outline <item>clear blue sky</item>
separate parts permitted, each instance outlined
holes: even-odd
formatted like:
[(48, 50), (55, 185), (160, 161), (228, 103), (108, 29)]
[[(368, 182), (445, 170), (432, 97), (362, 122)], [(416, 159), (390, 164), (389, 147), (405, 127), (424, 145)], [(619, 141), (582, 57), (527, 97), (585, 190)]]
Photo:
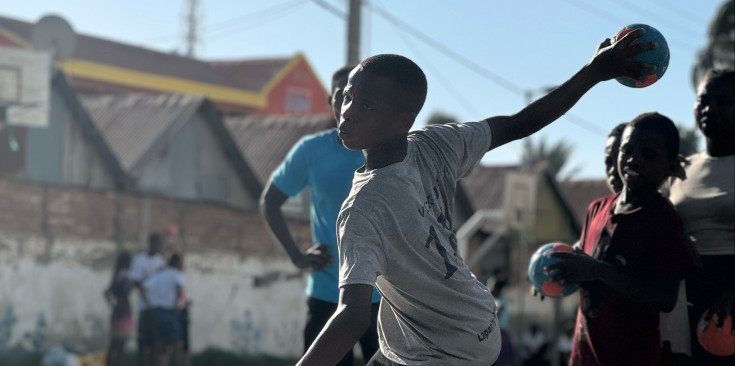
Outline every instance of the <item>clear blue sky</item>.
[[(662, 80), (645, 89), (630, 89), (612, 80), (596, 86), (570, 112), (573, 118), (562, 118), (537, 134), (553, 142), (564, 138), (575, 146), (574, 155), (568, 166), (582, 169), (575, 178), (599, 178), (603, 177), (602, 152), (606, 133), (619, 122), (628, 121), (642, 112), (659, 111), (681, 125), (693, 126), (692, 107), (695, 95), (690, 79), (696, 53), (707, 44), (706, 32), (709, 21), (725, 0), (364, 0), (361, 57), (382, 53), (398, 53), (411, 58), (423, 68), (429, 81), (427, 102), (414, 127), (421, 127), (433, 112), (440, 111), (455, 116), (461, 121), (479, 120), (490, 116), (515, 113), (526, 104), (521, 90), (537, 90), (563, 82), (591, 58), (598, 44), (628, 24), (643, 23), (654, 26), (667, 38), (671, 53), (670, 66)], [(241, 59), (291, 55), (303, 52), (325, 86), (329, 83), (331, 73), (346, 62), (346, 20), (334, 12), (347, 12), (347, 0), (200, 0), (201, 41), (196, 56), (203, 59)], [(48, 13), (63, 15), (77, 32), (139, 45), (163, 51), (184, 50), (183, 41), (185, 0), (63, 0), (0, 0), (0, 14), (33, 22)], [(515, 142), (487, 154), (483, 162), (487, 164), (515, 164), (519, 161), (521, 142)], [(439, 51), (406, 30), (413, 29), (445, 48)], [(507, 89), (487, 75), (497, 75), (511, 84)], [(400, 26), (390, 21), (386, 12), (402, 22)], [(579, 126), (590, 122), (589, 128)]]

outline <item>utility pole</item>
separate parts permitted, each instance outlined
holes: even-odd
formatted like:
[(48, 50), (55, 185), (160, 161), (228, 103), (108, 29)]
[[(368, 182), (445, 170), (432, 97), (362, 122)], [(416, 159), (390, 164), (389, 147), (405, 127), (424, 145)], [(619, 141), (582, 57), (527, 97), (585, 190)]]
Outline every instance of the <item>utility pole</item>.
[(185, 15), (186, 31), (184, 38), (186, 46), (186, 56), (191, 57), (195, 57), (195, 50), (196, 46), (199, 41), (198, 30), (198, 15), (199, 0), (187, 0), (187, 7)]
[(360, 54), (360, 45), (361, 13), (361, 0), (349, 0), (349, 8), (347, 34), (347, 65), (355, 65), (361, 61)]

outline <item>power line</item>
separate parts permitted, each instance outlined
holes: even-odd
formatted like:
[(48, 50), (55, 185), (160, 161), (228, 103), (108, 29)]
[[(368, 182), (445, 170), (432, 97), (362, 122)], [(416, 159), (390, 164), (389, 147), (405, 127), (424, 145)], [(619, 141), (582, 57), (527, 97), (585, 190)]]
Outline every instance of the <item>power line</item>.
[(381, 8), (373, 4), (371, 10), (401, 30), (408, 33), (441, 52), (446, 56), (463, 65), (473, 71), (483, 76), (499, 86), (519, 96), (524, 96), (524, 89), (518, 85), (488, 70), (456, 52), (448, 48), (439, 42), (415, 28), (400, 20)]
[[(277, 13), (289, 10), (299, 5), (304, 3), (300, 0), (293, 0), (289, 2), (285, 2), (273, 5), (273, 6), (249, 13), (244, 14), (208, 25), (206, 25), (207, 33), (215, 32), (219, 30), (226, 29), (231, 26), (241, 26), (244, 22), (251, 18), (259, 19), (261, 17), (267, 16), (273, 13)], [(156, 43), (180, 38), (179, 34), (169, 34), (155, 37), (142, 41), (145, 43)]]
[[(447, 48), (434, 39), (411, 26), (397, 19), (383, 9), (378, 7), (373, 4), (372, 10), (391, 23), (397, 28), (418, 38), (443, 53), (448, 57), (489, 79), (496, 84), (517, 95), (525, 97), (526, 93), (525, 89), (515, 84), (500, 77), (479, 65), (451, 50)], [(595, 125), (595, 124), (572, 114), (568, 113), (563, 116), (571, 122), (597, 135), (606, 136), (607, 132)]]
[[(417, 38), (445, 55), (456, 62), (485, 77), (499, 86), (521, 97), (525, 97), (526, 93), (526, 89), (499, 76), (450, 49), (444, 46), (436, 40), (417, 29), (396, 18), (382, 8), (372, 3), (368, 8), (378, 15), (386, 20), (399, 30), (411, 35)], [(563, 116), (571, 122), (597, 135), (606, 136), (607, 132), (595, 125), (595, 124), (572, 114), (568, 113)], [(331, 13), (343, 19), (348, 18), (345, 13), (322, 0), (312, 0), (312, 1)], [(476, 112), (472, 107), (459, 97), (459, 95), (447, 80), (445, 80), (442, 73), (435, 73), (438, 77), (450, 90), (451, 95), (461, 101), (464, 107)], [(420, 56), (422, 55), (414, 49)], [(428, 65), (433, 68), (431, 64)]]
[(210, 41), (210, 43), (236, 36), (240, 32), (244, 30), (249, 30), (282, 18), (284, 16), (292, 12), (295, 8), (304, 4), (304, 2), (296, 1), (279, 9), (275, 12), (268, 14), (270, 16), (260, 16), (255, 20), (244, 24), (244, 22), (237, 26), (237, 30), (233, 31), (234, 26), (226, 28), (222, 28), (215, 31), (210, 31), (203, 37), (210, 38), (218, 34), (227, 33), (227, 34), (218, 37)]
[(429, 61), (429, 58), (425, 57), (403, 32), (397, 32), (404, 41), (408, 47), (422, 59), (424, 64), (426, 64), (431, 71), (444, 86), (444, 88), (448, 90), (451, 96), (466, 109), (471, 113), (479, 117), (482, 117), (480, 112), (470, 105), (465, 99), (461, 97), (458, 91), (449, 80), (445, 78), (441, 72)]
[(698, 32), (679, 23), (674, 22), (661, 16), (657, 13), (633, 3), (626, 0), (616, 0), (612, 2), (617, 5), (621, 5), (625, 8), (633, 10), (637, 14), (641, 14), (651, 18), (658, 18), (661, 23), (668, 24), (672, 30), (676, 31), (681, 34), (686, 36), (693, 40), (699, 37), (694, 36)]
[(651, 1), (650, 3), (656, 4), (661, 8), (666, 10), (673, 14), (679, 15), (680, 19), (684, 19), (688, 21), (693, 21), (702, 24), (707, 24), (708, 22), (707, 20), (697, 17), (694, 19), (695, 15), (687, 11), (677, 7), (674, 2), (669, 0), (665, 0), (665, 4), (662, 4), (658, 1)]
[[(598, 8), (593, 6), (588, 6), (593, 2), (579, 2), (571, 0), (565, 0), (565, 2), (585, 11), (598, 17), (609, 21), (618, 25), (622, 24), (626, 25), (630, 23), (629, 21), (617, 17), (613, 15), (609, 12)], [(683, 46), (690, 49), (696, 49), (696, 47), (686, 42), (684, 42), (677, 38), (667, 38), (667, 44), (672, 45), (672, 43), (678, 46)]]
[(311, 0), (312, 2), (321, 7), (325, 10), (340, 18), (346, 21), (348, 16), (345, 12), (338, 8), (330, 4), (323, 0)]

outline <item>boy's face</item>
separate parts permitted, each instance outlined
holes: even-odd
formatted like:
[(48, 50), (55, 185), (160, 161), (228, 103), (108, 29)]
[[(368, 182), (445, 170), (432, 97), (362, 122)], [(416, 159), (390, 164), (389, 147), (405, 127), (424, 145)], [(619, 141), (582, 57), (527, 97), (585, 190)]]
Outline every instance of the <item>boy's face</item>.
[(407, 133), (409, 127), (405, 128), (399, 119), (400, 113), (387, 101), (395, 93), (390, 80), (364, 71), (361, 66), (357, 66), (351, 73), (344, 91), (344, 99), (342, 104), (340, 121), (338, 126), (339, 136), (342, 140), (345, 147), (351, 150), (358, 150), (374, 148), (380, 144)]
[(331, 94), (328, 101), (335, 117), (335, 122), (336, 120), (339, 125), (342, 104), (343, 102), (343, 92), (348, 80), (348, 75), (344, 75), (344, 76), (335, 80), (332, 86)]
[(672, 176), (675, 160), (668, 159), (665, 138), (650, 129), (627, 126), (622, 134), (618, 162), (619, 173), (626, 187), (632, 191), (643, 189), (657, 189), (667, 177)]
[(620, 192), (623, 188), (623, 183), (618, 172), (618, 157), (620, 142), (620, 138), (615, 136), (609, 136), (605, 145), (605, 155), (604, 153), (607, 180), (606, 180), (609, 187), (614, 193)]
[(695, 119), (698, 127), (706, 137), (716, 139), (731, 139), (735, 137), (735, 88), (731, 85), (725, 85), (724, 81), (712, 80), (708, 78), (701, 83), (697, 91), (697, 96), (694, 106)]

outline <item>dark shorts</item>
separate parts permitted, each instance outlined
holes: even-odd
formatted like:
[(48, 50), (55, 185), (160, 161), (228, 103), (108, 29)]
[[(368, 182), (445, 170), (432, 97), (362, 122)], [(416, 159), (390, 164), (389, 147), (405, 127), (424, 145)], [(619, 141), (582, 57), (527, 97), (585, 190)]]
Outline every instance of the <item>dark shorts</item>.
[(168, 345), (173, 344), (179, 341), (183, 340), (182, 322), (179, 313), (174, 310), (166, 309), (154, 309), (154, 320), (155, 324), (154, 341), (156, 343), (162, 343)]
[[(327, 322), (337, 309), (337, 303), (333, 303), (309, 297), (306, 302), (308, 308), (306, 325), (304, 331), (304, 339), (305, 343), (304, 352), (307, 350), (319, 334)], [(371, 310), (371, 322), (370, 326), (364, 335), (360, 338), (359, 343), (365, 360), (369, 360), (377, 352), (379, 348), (377, 332), (377, 319), (379, 303), (373, 303)], [(336, 366), (351, 366), (353, 362), (353, 352), (350, 350)]]
[(154, 309), (146, 309), (148, 310), (143, 310), (139, 313), (138, 324), (138, 348), (141, 349), (151, 347), (153, 346), (155, 332), (154, 313)]
[(188, 352), (189, 348), (189, 307), (187, 306), (182, 310), (180, 315), (182, 331), (183, 341), (183, 350)]

